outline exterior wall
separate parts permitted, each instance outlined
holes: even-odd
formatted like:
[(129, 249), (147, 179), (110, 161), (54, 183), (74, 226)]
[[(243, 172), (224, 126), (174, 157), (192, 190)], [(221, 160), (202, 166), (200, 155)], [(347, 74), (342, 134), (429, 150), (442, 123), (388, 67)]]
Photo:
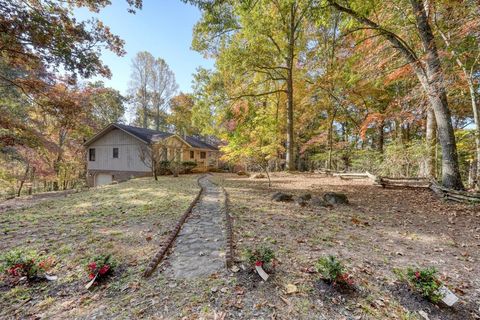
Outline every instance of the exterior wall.
[(150, 172), (143, 172), (125, 171), (121, 171), (95, 170), (89, 170), (87, 174), (87, 185), (92, 188), (95, 184), (95, 176), (100, 173), (111, 174), (113, 177), (113, 181), (120, 182), (128, 180), (132, 178), (145, 177), (151, 176), (153, 174)]
[[(118, 129), (114, 129), (106, 134), (98, 140), (94, 142), (87, 148), (86, 157), (88, 171), (97, 170), (137, 172), (151, 172), (151, 168), (144, 164), (141, 158), (141, 150), (146, 148), (146, 144), (126, 133)], [(89, 161), (89, 148), (95, 148), (95, 161)], [(113, 158), (113, 148), (119, 148), (118, 158)]]
[[(217, 168), (218, 164), (219, 152), (217, 151), (198, 149), (186, 149), (183, 153), (183, 161), (192, 161), (197, 162), (197, 167), (202, 168), (207, 168), (212, 167)], [(206, 157), (205, 159), (201, 159), (200, 155), (202, 151), (206, 153)], [(190, 151), (194, 151), (194, 158), (190, 158)]]
[[(219, 152), (207, 149), (203, 149), (191, 148), (181, 140), (176, 137), (170, 137), (165, 144), (165, 147), (167, 147), (167, 159), (173, 159), (173, 155), (178, 151), (180, 152), (180, 161), (192, 161), (197, 163), (197, 169), (217, 168), (218, 164)], [(201, 159), (200, 152), (206, 152), (206, 159)], [(194, 156), (192, 159), (190, 156), (190, 151), (194, 151)]]

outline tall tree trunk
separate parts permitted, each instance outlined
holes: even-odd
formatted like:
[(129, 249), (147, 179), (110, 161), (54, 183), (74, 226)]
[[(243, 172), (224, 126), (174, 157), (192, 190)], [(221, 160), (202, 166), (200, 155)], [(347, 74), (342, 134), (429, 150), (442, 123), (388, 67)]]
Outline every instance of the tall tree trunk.
[(33, 166), (30, 171), (30, 183), (28, 191), (28, 195), (31, 195), (33, 192), (32, 187), (34, 183), (35, 177), (36, 168), (37, 167)]
[(159, 131), (160, 129), (160, 107), (158, 104), (156, 108), (156, 113), (155, 122), (156, 130)]
[(377, 128), (378, 133), (377, 142), (377, 151), (382, 154), (383, 154), (384, 150), (384, 129), (385, 125), (383, 119), (379, 124)]
[(418, 0), (411, 0), (412, 7), (416, 18), (418, 31), (427, 55), (426, 60), (426, 71), (427, 81), (424, 80), (422, 84), (426, 90), (430, 102), (434, 110), (438, 131), (439, 140), (442, 147), (442, 182), (444, 186), (455, 189), (463, 189), (463, 185), (459, 169), (458, 157), (454, 132), (447, 97), (444, 78), (444, 74), (442, 70), (437, 48), (432, 30), (422, 1)]
[(426, 145), (428, 152), (426, 156), (425, 167), (425, 173), (428, 178), (435, 178), (436, 176), (435, 162), (436, 152), (436, 138), (437, 132), (435, 118), (433, 109), (429, 108), (427, 111), (426, 130)]
[(18, 189), (17, 196), (19, 197), (21, 195), (21, 191), (26, 180), (27, 180), (30, 168), (30, 164), (28, 162), (27, 164), (24, 175), (21, 181), (20, 180), (20, 185)]
[(293, 68), (294, 58), (295, 36), (295, 11), (292, 3), (291, 8), (290, 23), (288, 37), (289, 44), (288, 45), (288, 53), (286, 61), (287, 65), (287, 126), (286, 157), (286, 170), (295, 170), (295, 159), (294, 136), (294, 115), (293, 108), (294, 110), (293, 91)]
[(63, 163), (63, 158), (64, 152), (63, 148), (66, 140), (68, 130), (64, 128), (61, 128), (58, 133), (59, 137), (58, 144), (58, 151), (57, 158), (54, 160), (53, 167), (55, 173), (56, 179), (53, 183), (53, 187), (54, 191), (58, 191), (59, 189), (59, 185), (60, 175), (59, 177), (62, 161)]
[(143, 111), (143, 128), (147, 128), (148, 126), (147, 118), (148, 116), (148, 108), (146, 104), (145, 103), (142, 107)]
[(396, 34), (384, 28), (377, 23), (361, 15), (350, 8), (342, 6), (333, 0), (328, 0), (329, 4), (340, 10), (350, 15), (358, 21), (376, 30), (390, 42), (396, 50), (400, 52), (411, 65), (425, 92), (434, 111), (437, 124), (439, 141), (442, 148), (442, 184), (446, 187), (456, 189), (463, 189), (463, 185), (460, 174), (456, 144), (450, 112), (448, 105), (443, 72), (441, 66), (437, 48), (432, 30), (425, 11), (425, 8), (421, 0), (410, 0), (415, 16), (417, 30), (426, 53), (426, 62), (424, 66), (412, 48)]
[(336, 115), (337, 110), (335, 107), (333, 113), (329, 122), (328, 135), (328, 164), (327, 169), (331, 170), (332, 168), (332, 163), (333, 143), (333, 126)]
[(476, 169), (476, 173), (475, 171), (476, 176), (474, 180), (476, 185), (475, 187), (477, 190), (480, 189), (480, 108), (477, 101), (475, 87), (472, 79), (467, 79), (469, 87), (471, 101), (475, 127), (474, 128), (475, 139), (476, 149), (476, 162), (477, 160)]
[(473, 116), (474, 120), (474, 129), (476, 149), (476, 157), (477, 165), (476, 163), (475, 181), (477, 181), (477, 189), (480, 188), (480, 122), (480, 109), (477, 100), (477, 92), (474, 83), (474, 79), (473, 70), (475, 70), (474, 66), (470, 67), (472, 71), (468, 71), (466, 66), (461, 59), (461, 57), (452, 45), (449, 36), (442, 31), (440, 27), (439, 28), (437, 24), (437, 30), (456, 62), (459, 67), (462, 71), (466, 81), (468, 85), (472, 109)]

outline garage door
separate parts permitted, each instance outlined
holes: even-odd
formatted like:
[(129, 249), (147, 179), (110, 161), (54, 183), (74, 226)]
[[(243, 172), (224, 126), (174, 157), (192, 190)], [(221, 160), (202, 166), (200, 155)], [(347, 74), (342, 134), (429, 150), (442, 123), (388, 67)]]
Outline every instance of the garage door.
[(106, 174), (98, 174), (97, 176), (96, 174), (96, 179), (95, 186), (99, 186), (108, 184), (112, 183), (112, 175)]

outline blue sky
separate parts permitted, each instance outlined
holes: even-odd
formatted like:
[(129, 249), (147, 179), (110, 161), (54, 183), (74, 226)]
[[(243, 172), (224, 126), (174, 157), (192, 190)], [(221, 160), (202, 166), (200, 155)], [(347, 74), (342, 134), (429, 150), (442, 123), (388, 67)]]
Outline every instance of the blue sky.
[[(196, 7), (185, 4), (179, 0), (144, 0), (143, 9), (134, 14), (127, 13), (127, 5), (125, 0), (112, 0), (113, 4), (103, 10), (96, 16), (111, 28), (111, 32), (121, 37), (125, 42), (126, 55), (121, 58), (106, 50), (102, 55), (102, 59), (110, 68), (112, 72), (112, 79), (101, 79), (109, 86), (126, 93), (129, 81), (131, 60), (137, 52), (147, 50), (155, 56), (165, 59), (175, 74), (179, 89), (185, 92), (191, 91), (192, 75), (199, 65), (210, 69), (213, 65), (213, 61), (204, 59), (202, 55), (190, 49), (193, 25), (200, 19), (200, 12)], [(88, 18), (92, 14), (85, 10), (79, 10), (75, 13), (78, 19)]]

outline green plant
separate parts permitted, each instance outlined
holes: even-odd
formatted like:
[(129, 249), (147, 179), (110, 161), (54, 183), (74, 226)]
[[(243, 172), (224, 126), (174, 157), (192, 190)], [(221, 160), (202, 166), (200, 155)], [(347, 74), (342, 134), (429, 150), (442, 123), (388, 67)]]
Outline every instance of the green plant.
[(317, 270), (322, 276), (324, 280), (333, 284), (338, 283), (353, 285), (353, 280), (351, 276), (346, 272), (346, 269), (340, 261), (334, 256), (330, 254), (330, 256), (320, 258), (317, 262), (315, 266)]
[(247, 261), (251, 264), (260, 265), (260, 266), (264, 264), (269, 264), (275, 259), (275, 255), (273, 250), (271, 248), (264, 246), (262, 246), (258, 248), (250, 248), (246, 249), (244, 255)]
[(191, 173), (193, 169), (197, 166), (197, 163), (194, 161), (184, 161), (181, 163), (183, 167), (185, 173)]
[(177, 161), (170, 161), (169, 165), (169, 169), (172, 173), (174, 177), (178, 177), (179, 174), (183, 169), (184, 168), (181, 162)]
[(40, 273), (48, 271), (54, 264), (54, 260), (50, 257), (42, 260), (40, 256), (35, 250), (13, 249), (0, 256), (0, 272), (6, 272), (9, 276), (16, 277), (26, 277), (30, 280), (39, 276)]
[(170, 161), (164, 160), (156, 163), (156, 169), (159, 175), (167, 175), (171, 173), (170, 166)]
[(86, 268), (90, 280), (95, 280), (93, 284), (96, 284), (107, 277), (112, 274), (114, 270), (117, 266), (117, 262), (109, 255), (100, 255), (93, 257), (87, 265)]
[(440, 301), (444, 296), (439, 292), (439, 288), (442, 286), (442, 282), (436, 278), (437, 271), (434, 267), (424, 268), (426, 269), (410, 268), (407, 268), (406, 277), (409, 284), (421, 293), (424, 297), (428, 298), (431, 302), (436, 303)]

